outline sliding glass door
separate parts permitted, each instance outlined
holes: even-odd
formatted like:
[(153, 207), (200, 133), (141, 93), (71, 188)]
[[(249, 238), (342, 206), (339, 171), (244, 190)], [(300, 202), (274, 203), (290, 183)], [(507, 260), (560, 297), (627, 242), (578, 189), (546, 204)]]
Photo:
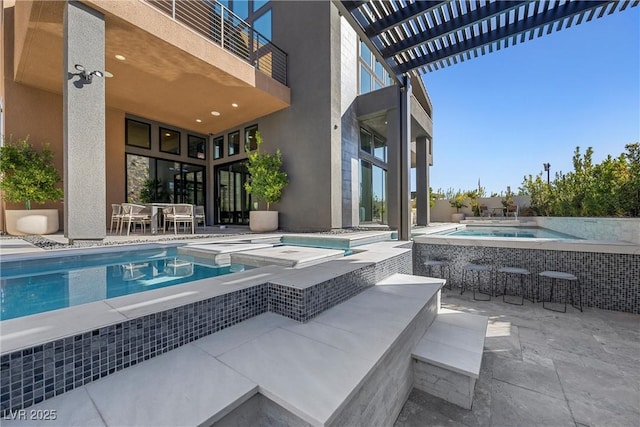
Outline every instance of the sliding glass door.
[(216, 222), (220, 224), (233, 224), (246, 225), (249, 221), (250, 197), (244, 189), (244, 185), (249, 176), (244, 161), (240, 161), (216, 167), (216, 189), (217, 209)]

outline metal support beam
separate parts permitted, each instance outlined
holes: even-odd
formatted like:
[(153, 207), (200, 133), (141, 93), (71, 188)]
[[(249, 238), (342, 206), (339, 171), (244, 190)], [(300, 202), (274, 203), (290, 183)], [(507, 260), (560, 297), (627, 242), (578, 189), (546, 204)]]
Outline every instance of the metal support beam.
[(400, 127), (399, 144), (399, 176), (400, 192), (399, 203), (400, 201), (399, 212), (398, 239), (404, 241), (409, 241), (411, 236), (411, 218), (410, 195), (411, 147), (411, 81), (408, 75), (404, 75), (403, 78), (402, 86), (399, 90), (400, 95), (399, 104)]
[(416, 214), (417, 225), (424, 226), (428, 225), (429, 219), (429, 198), (428, 153), (428, 137), (420, 137), (416, 139)]

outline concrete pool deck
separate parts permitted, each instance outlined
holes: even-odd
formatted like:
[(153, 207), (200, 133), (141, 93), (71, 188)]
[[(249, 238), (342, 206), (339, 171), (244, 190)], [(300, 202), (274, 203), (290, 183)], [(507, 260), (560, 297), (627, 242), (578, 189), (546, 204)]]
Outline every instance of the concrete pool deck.
[(431, 425), (454, 426), (524, 426), (537, 425), (560, 426), (637, 426), (640, 419), (640, 315), (586, 308), (584, 314), (572, 309), (565, 314), (543, 310), (540, 305), (526, 301), (524, 306), (507, 305), (498, 298), (488, 302), (473, 301), (470, 295), (459, 295), (455, 292), (447, 291), (442, 294), (442, 307), (477, 314), (489, 316), (481, 373), (476, 388), (473, 408), (469, 411), (417, 390), (412, 391), (394, 427), (415, 427)]

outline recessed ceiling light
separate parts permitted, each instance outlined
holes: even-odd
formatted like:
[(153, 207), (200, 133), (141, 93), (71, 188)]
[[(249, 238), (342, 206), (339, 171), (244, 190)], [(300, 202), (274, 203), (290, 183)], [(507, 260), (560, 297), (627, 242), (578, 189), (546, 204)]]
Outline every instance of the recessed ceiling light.
[(200, 123), (203, 121), (200, 119), (196, 119), (196, 122)]
[(237, 105), (239, 104), (235, 103), (230, 104), (232, 105), (232, 107), (236, 108), (239, 106)]
[(220, 112), (216, 111), (211, 111), (211, 115), (216, 116), (220, 116)]
[(113, 74), (108, 71), (104, 71), (104, 77), (108, 78), (112, 78), (113, 76)]
[(127, 58), (125, 56), (118, 54), (114, 56), (116, 57), (115, 58), (121, 61), (123, 61)]
[(171, 135), (172, 134), (167, 132), (166, 131), (165, 136), (170, 137)]

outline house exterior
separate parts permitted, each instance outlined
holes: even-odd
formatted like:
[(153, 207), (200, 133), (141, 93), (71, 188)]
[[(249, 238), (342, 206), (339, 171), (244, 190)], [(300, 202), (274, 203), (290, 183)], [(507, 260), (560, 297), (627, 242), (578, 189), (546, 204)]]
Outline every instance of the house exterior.
[[(59, 207), (65, 235), (73, 240), (105, 238), (112, 204), (127, 201), (189, 203), (205, 206), (208, 224), (246, 224), (254, 203), (244, 190), (246, 150), (254, 149), (256, 131), (263, 135), (265, 152), (281, 149), (289, 182), (276, 208), (280, 213), (280, 228), (293, 231), (317, 231), (379, 223), (398, 229), (409, 229), (409, 169), (416, 166), (418, 194), (427, 194), (432, 148), (432, 105), (419, 77), (397, 84), (331, 1), (154, 1), (150, 0), (2, 1), (2, 75), (0, 90), (2, 131), (6, 139), (29, 136), (31, 143), (50, 143), (65, 181), (65, 202), (47, 207)], [(418, 223), (428, 223), (427, 197), (418, 201)]]

